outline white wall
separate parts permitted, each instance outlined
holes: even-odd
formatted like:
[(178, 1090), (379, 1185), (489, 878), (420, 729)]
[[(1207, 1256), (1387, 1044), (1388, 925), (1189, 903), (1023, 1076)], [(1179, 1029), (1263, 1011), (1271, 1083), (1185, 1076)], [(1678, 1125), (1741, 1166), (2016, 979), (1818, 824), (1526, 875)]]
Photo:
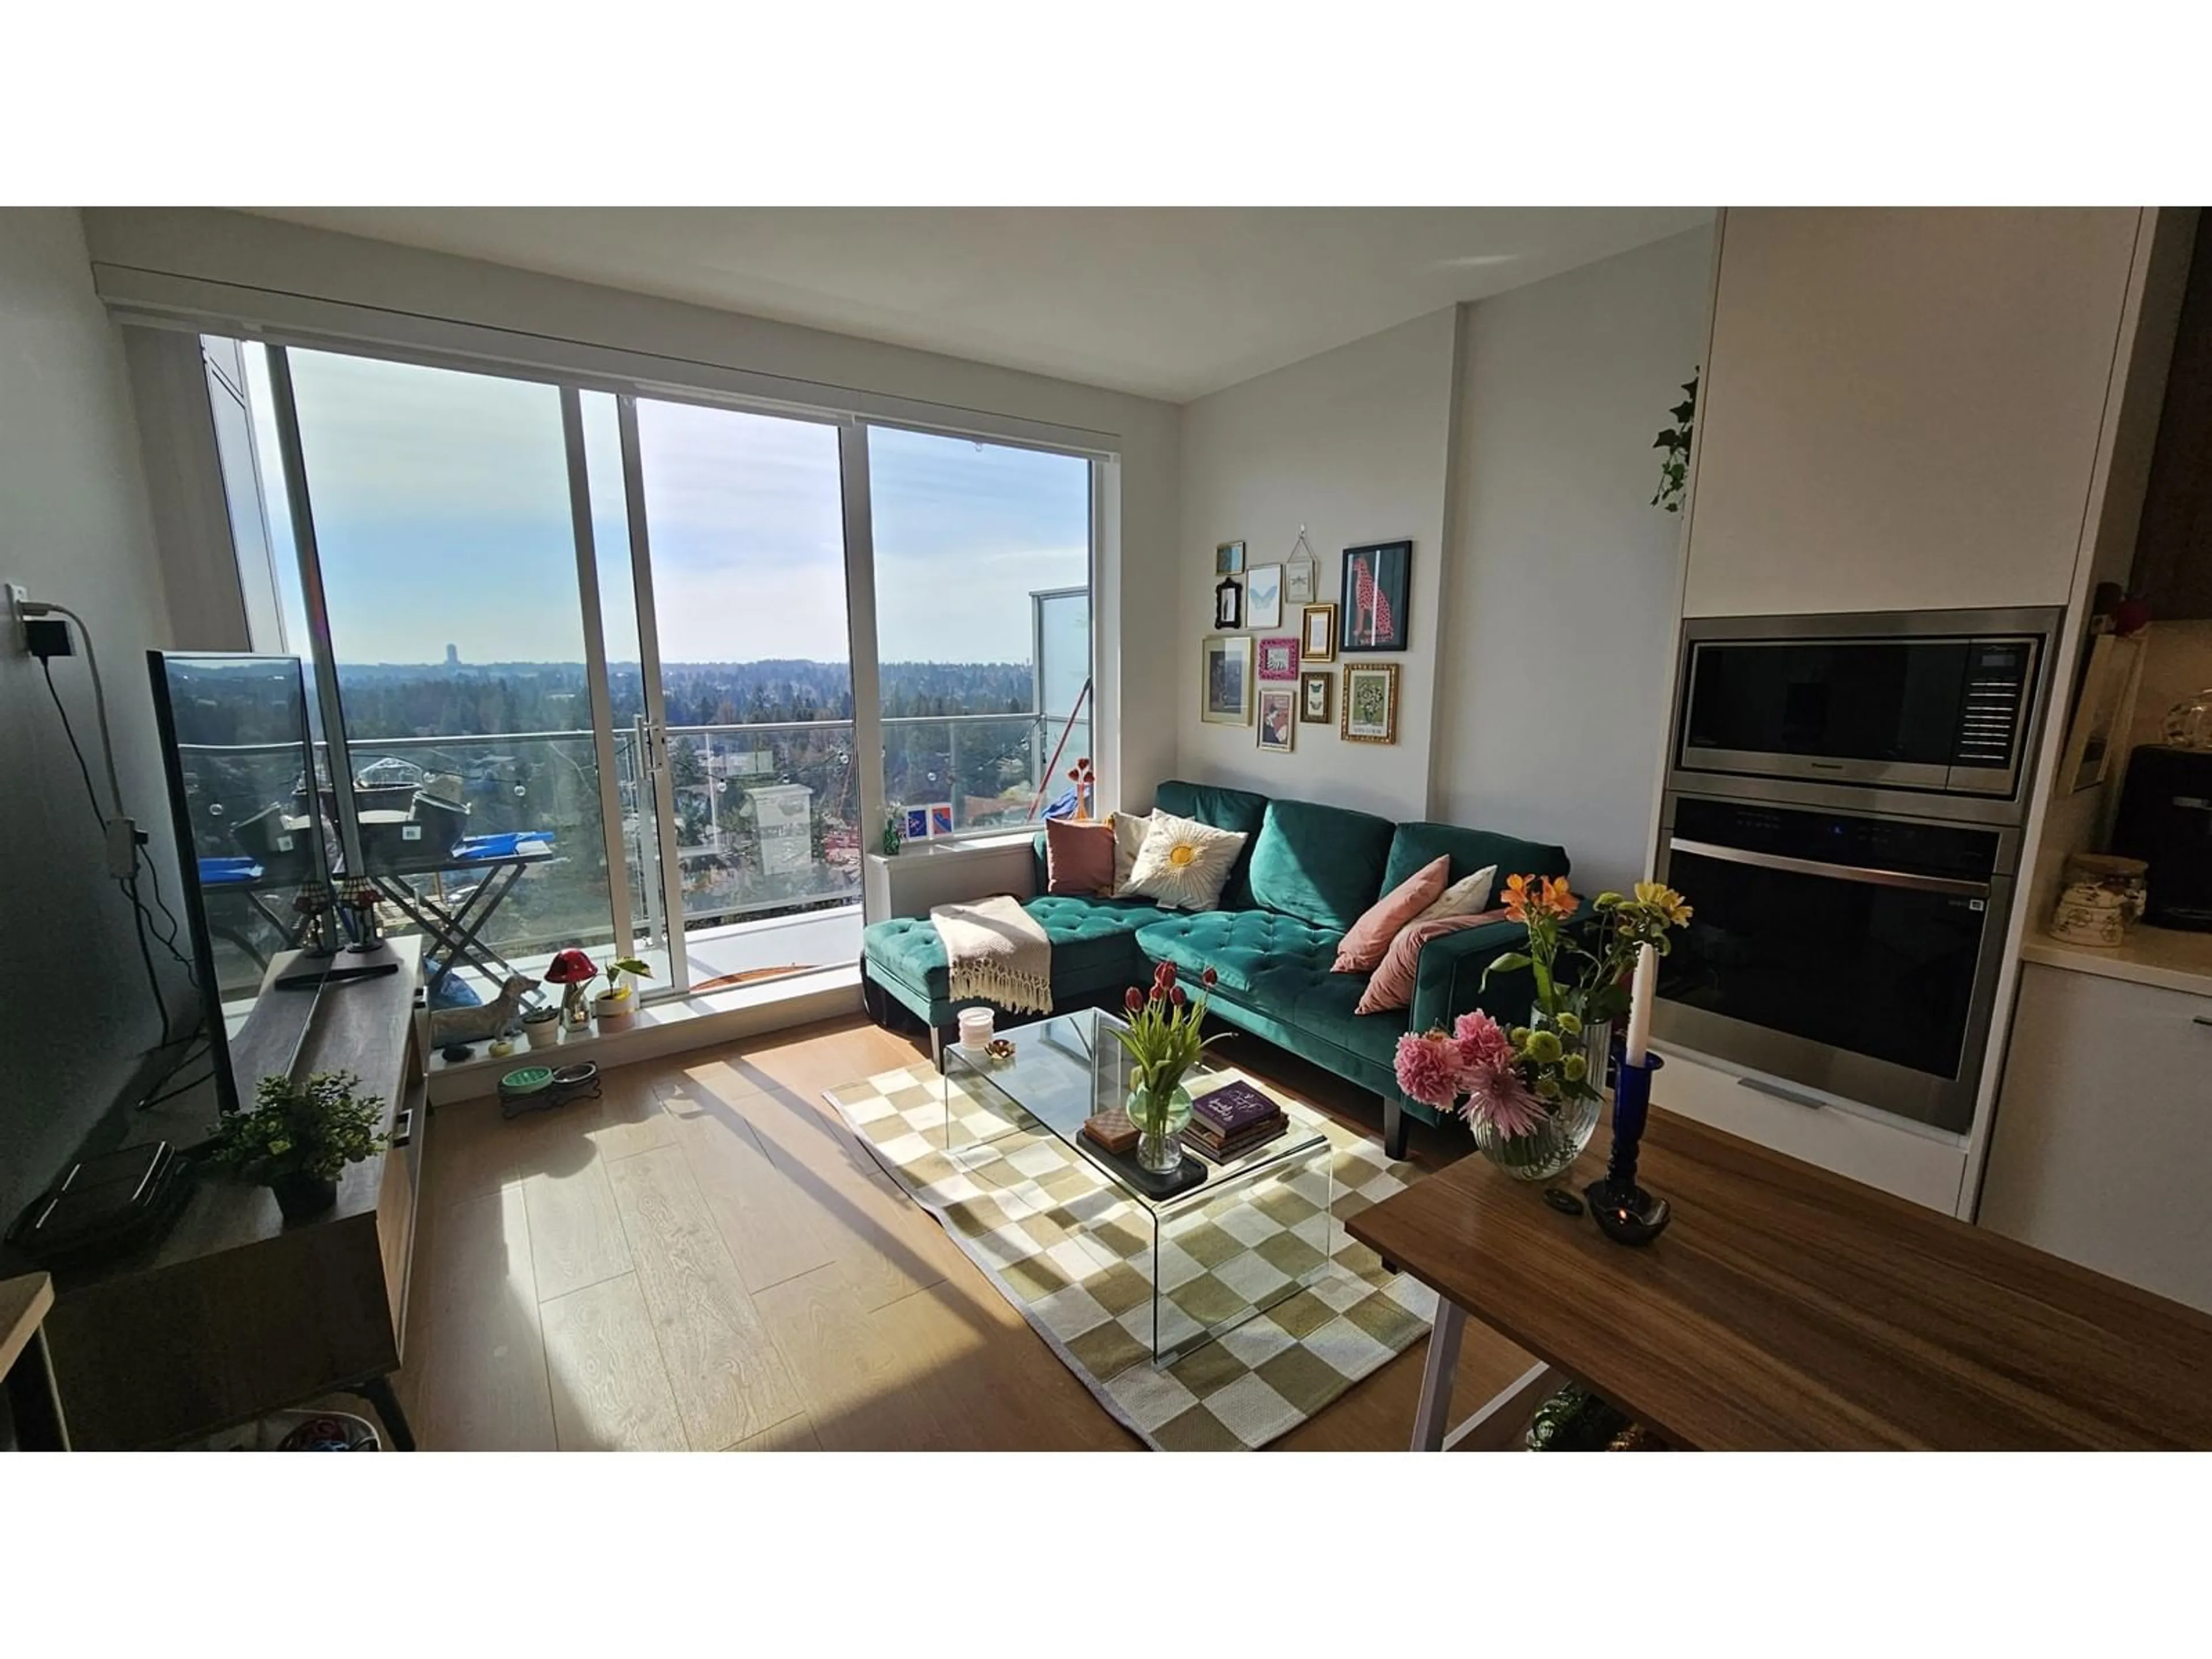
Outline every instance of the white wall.
[[(1194, 401), (1182, 410), (1182, 520), (1174, 612), (1159, 619), (1179, 658), (1175, 675), (1178, 770), (1188, 777), (1369, 810), (1399, 820), (1427, 817), (1447, 473), (1459, 313), (1449, 307)], [(1344, 547), (1406, 538), (1413, 542), (1409, 648), (1402, 653), (1349, 653), (1350, 659), (1401, 665), (1400, 737), (1395, 746), (1341, 741), (1334, 725), (1298, 725), (1293, 754), (1259, 751), (1255, 727), (1209, 725), (1200, 720), (1200, 640), (1212, 630), (1215, 544), (1243, 539), (1249, 565), (1285, 562), (1303, 525), (1317, 558), (1316, 600), (1337, 602)], [(1287, 605), (1282, 633), (1298, 633), (1295, 608)], [(1347, 653), (1329, 666), (1339, 677)]]
[[(118, 334), (94, 296), (79, 216), (74, 209), (0, 209), (0, 580), (24, 583), (34, 598), (70, 605), (90, 623), (106, 679), (125, 808), (151, 833), (163, 890), (179, 905), (166, 796), (142, 653), (167, 641), (165, 598), (155, 561)], [(6, 641), (0, 652), (0, 983), (9, 987), (9, 1010), (0, 1027), (0, 1222), (12, 1219), (127, 1085), (159, 1034), (127, 902), (105, 873), (100, 833), (36, 662)], [(96, 774), (100, 773), (88, 678), (82, 657), (56, 659), (53, 672)], [(172, 1009), (189, 1006), (183, 974), (156, 949)]]
[(1648, 872), (1648, 817), (1672, 693), (1668, 679), (1681, 580), (1680, 518), (1651, 505), (1661, 458), (1652, 443), (1704, 349), (1711, 270), (1711, 232), (1701, 228), (1468, 306), (1454, 468), (1455, 525), (1448, 554), (1433, 817), (1567, 846), (1579, 890), (1619, 886)]

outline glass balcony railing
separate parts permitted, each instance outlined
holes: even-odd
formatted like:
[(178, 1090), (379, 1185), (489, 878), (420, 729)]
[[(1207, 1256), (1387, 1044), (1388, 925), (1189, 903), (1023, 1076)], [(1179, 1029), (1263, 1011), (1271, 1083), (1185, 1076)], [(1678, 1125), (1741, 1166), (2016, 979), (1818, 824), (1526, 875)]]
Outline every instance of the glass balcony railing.
[[(891, 717), (884, 720), (885, 799), (895, 809), (950, 805), (955, 832), (1014, 827), (1041, 820), (1052, 803), (1072, 787), (1065, 775), (1076, 758), (1090, 755), (1090, 722), (1036, 714)], [(1051, 775), (1045, 775), (1057, 749), (1060, 757)]]
[[(672, 800), (680, 925), (686, 933), (859, 904), (862, 856), (880, 837), (861, 823), (854, 724), (843, 720), (672, 727), (666, 737), (667, 786)], [(588, 731), (558, 731), (473, 736), (354, 738), (349, 750), (363, 811), (403, 810), (418, 787), (465, 807), (464, 835), (542, 834), (553, 855), (528, 864), (483, 924), (482, 942), (510, 960), (538, 959), (564, 945), (606, 946), (615, 936), (597, 744)], [(884, 722), (886, 800), (896, 806), (951, 804), (958, 832), (1036, 823), (1069, 787), (1065, 772), (1091, 746), (1090, 722), (1032, 714), (887, 718)], [(666, 936), (667, 885), (653, 781), (640, 763), (643, 744), (635, 728), (616, 732), (614, 791), (630, 878), (633, 938), (642, 950)], [(481, 872), (435, 868), (387, 831), (365, 835), (364, 861), (372, 872), (397, 878), (450, 909), (465, 906)]]

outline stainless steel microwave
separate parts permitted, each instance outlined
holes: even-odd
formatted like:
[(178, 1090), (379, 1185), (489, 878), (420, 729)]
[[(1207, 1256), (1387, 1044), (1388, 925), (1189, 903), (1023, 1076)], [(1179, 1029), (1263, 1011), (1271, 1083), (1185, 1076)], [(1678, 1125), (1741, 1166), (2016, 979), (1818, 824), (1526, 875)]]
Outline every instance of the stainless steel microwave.
[(1686, 623), (1674, 765), (1680, 786), (1711, 788), (1729, 777), (1776, 779), (2011, 801), (2018, 796), (2031, 755), (2052, 635), (2062, 613), (2055, 608), (1691, 620)]

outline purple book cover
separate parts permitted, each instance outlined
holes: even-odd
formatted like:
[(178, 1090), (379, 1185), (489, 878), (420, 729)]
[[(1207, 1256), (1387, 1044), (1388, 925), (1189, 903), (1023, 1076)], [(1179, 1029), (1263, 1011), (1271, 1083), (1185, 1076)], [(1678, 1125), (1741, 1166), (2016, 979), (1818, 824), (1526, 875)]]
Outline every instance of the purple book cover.
[(1280, 1109), (1275, 1102), (1248, 1081), (1237, 1079), (1193, 1101), (1194, 1111), (1225, 1134), (1232, 1134), (1279, 1114)]

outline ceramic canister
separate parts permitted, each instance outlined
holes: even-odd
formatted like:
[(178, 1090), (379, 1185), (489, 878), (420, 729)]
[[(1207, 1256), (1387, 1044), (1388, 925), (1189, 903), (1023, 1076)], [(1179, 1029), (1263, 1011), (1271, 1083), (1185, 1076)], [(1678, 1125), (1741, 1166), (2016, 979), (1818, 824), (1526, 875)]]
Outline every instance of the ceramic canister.
[(2141, 860), (2098, 854), (2075, 854), (2067, 859), (2062, 886), (2047, 931), (2052, 938), (2096, 948), (2117, 948), (2124, 943), (2126, 932), (2142, 915), (2147, 897), (2147, 865)]

